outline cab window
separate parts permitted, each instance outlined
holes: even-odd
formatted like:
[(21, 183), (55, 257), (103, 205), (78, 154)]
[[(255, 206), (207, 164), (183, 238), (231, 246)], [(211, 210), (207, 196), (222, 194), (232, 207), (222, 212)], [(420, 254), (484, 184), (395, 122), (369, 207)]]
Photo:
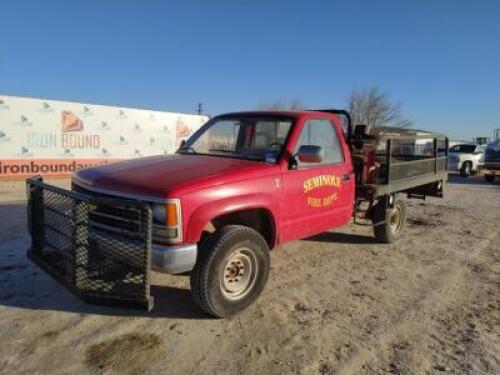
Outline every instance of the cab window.
[(295, 153), (296, 155), (301, 145), (312, 145), (321, 146), (324, 151), (324, 160), (320, 163), (301, 163), (297, 157), (298, 168), (302, 167), (315, 165), (334, 164), (339, 164), (344, 162), (344, 155), (335, 127), (331, 121), (327, 119), (312, 119), (306, 121), (303, 128), (296, 146)]
[(291, 126), (291, 121), (270, 121), (260, 121), (255, 124), (255, 128), (254, 147), (259, 149), (274, 148), (281, 148), (284, 143)]

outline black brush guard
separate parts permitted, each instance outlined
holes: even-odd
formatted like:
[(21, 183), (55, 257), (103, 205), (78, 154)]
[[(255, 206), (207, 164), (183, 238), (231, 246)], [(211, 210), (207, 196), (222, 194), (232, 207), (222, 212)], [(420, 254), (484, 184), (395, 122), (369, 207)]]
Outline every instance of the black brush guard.
[(28, 254), (29, 258), (84, 301), (89, 303), (151, 310), (153, 302), (150, 292), (152, 220), (151, 208), (147, 203), (113, 198), (96, 198), (43, 183), (41, 176), (27, 179), (28, 226), (32, 242)]

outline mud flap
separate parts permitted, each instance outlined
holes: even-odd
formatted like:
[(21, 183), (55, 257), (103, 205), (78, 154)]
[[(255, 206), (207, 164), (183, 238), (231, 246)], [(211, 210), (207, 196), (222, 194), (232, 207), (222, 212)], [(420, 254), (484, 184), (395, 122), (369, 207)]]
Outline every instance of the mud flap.
[(153, 300), (150, 294), (152, 219), (151, 208), (147, 203), (129, 200), (109, 198), (96, 198), (43, 183), (40, 177), (27, 179), (28, 225), (32, 245), (28, 251), (28, 257), (62, 284), (88, 303), (152, 310)]

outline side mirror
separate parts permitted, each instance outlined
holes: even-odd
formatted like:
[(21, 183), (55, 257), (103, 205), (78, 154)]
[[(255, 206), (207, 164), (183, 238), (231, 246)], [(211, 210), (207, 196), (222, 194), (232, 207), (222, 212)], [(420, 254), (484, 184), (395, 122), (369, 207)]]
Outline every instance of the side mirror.
[(300, 162), (307, 163), (319, 163), (323, 161), (324, 157), (324, 151), (321, 146), (311, 145), (302, 145), (299, 149), (298, 154), (298, 158)]

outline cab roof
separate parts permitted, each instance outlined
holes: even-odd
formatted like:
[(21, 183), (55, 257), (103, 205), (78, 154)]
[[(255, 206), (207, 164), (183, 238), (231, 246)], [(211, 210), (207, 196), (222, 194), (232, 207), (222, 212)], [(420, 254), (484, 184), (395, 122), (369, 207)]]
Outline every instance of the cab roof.
[(253, 111), (245, 111), (226, 113), (218, 115), (214, 117), (236, 117), (240, 116), (241, 117), (260, 116), (279, 117), (283, 117), (296, 118), (305, 115), (315, 114), (320, 115), (332, 115), (329, 113), (321, 111), (305, 110), (255, 110)]

